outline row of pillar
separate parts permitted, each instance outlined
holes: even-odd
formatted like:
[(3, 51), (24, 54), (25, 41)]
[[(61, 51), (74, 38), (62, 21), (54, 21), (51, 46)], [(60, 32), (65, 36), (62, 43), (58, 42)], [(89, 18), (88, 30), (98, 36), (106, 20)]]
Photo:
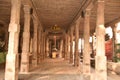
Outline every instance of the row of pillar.
[[(18, 47), (20, 27), (20, 14), (21, 4), (21, 0), (12, 0), (11, 3), (12, 3), (11, 14), (11, 18), (9, 28), (9, 38), (8, 53), (6, 59), (5, 79), (6, 80), (18, 80)], [(97, 12), (97, 16), (96, 35), (97, 39), (96, 46), (96, 55), (95, 59), (96, 63), (96, 71), (97, 77), (100, 77), (100, 79), (95, 79), (98, 80), (107, 80), (106, 65), (105, 48), (104, 37), (105, 33), (104, 22), (104, 0), (98, 0)], [(24, 8), (24, 26), (23, 39), (23, 43), (21, 59), (21, 66), (20, 71), (23, 72), (27, 72), (31, 69), (29, 69), (29, 64), (30, 46), (30, 22), (31, 16), (30, 11), (31, 7), (29, 5), (25, 5)], [(45, 48), (46, 44), (47, 46), (45, 39), (46, 41), (46, 33), (41, 30), (41, 31), (38, 32), (38, 29), (37, 31), (39, 25), (36, 19), (33, 20), (36, 20), (32, 23), (34, 23), (34, 34), (33, 41), (35, 41), (31, 43), (33, 43), (32, 58), (33, 67), (36, 67), (39, 62), (40, 61), (44, 59), (46, 55)], [(71, 36), (69, 41), (69, 39), (67, 34), (66, 33), (66, 37), (65, 55), (65, 59), (69, 59), (70, 56), (70, 64), (74, 62), (74, 66), (79, 66), (80, 59), (79, 61), (79, 59), (80, 57), (78, 49), (79, 33), (79, 27), (80, 21), (77, 21), (75, 24), (74, 29), (75, 27), (75, 52), (73, 56), (73, 36), (74, 32), (72, 27), (70, 30), (70, 34)], [(84, 22), (84, 41), (83, 60), (83, 67), (84, 65), (83, 72), (85, 74), (90, 74), (90, 64), (89, 41), (89, 37), (90, 31), (89, 33), (90, 27), (90, 10), (86, 10)], [(68, 45), (70, 45), (70, 51), (70, 55), (68, 54), (69, 49)], [(38, 54), (40, 55), (38, 58)], [(43, 35), (41, 32), (42, 31)], [(63, 43), (62, 41), (61, 43)], [(69, 43), (70, 41), (70, 44)], [(44, 47), (41, 47), (42, 46)]]
[[(105, 48), (105, 33), (104, 18), (104, 0), (97, 0), (97, 20), (96, 24), (97, 22), (96, 29), (96, 39), (97, 37), (96, 44), (96, 49), (95, 64), (95, 71), (96, 73), (95, 80), (107, 80), (107, 67), (106, 63)], [(91, 9), (87, 9), (85, 10), (84, 25), (84, 42), (83, 57), (83, 69), (82, 71), (84, 75), (89, 75), (89, 77), (91, 72), (90, 67), (90, 46), (89, 42), (90, 32), (90, 15)], [(79, 33), (79, 29), (80, 19), (79, 19), (74, 26), (74, 31), (73, 31), (73, 27), (71, 27), (70, 32), (70, 63), (73, 63), (74, 61), (74, 66), (79, 66), (80, 60), (79, 61), (80, 56), (78, 50)], [(74, 33), (72, 33), (75, 31), (75, 49), (74, 56), (73, 53), (73, 35)], [(68, 53), (67, 51), (64, 53)]]
[[(22, 44), (22, 49), (20, 65), (20, 71), (21, 73), (25, 73), (29, 72), (31, 67), (33, 68), (37, 67), (38, 63), (44, 59), (45, 58), (44, 54), (45, 56), (45, 34), (42, 29), (41, 24), (40, 25), (37, 19), (37, 17), (35, 17), (35, 14), (31, 14), (31, 7), (28, 5), (24, 5), (23, 12), (24, 10), (24, 23), (23, 36), (22, 40), (23, 38), (23, 43), (19, 43)], [(19, 65), (19, 56), (18, 52), (19, 40), (19, 35), (21, 26), (20, 25), (20, 18), (21, 4), (21, 0), (11, 0), (11, 7), (12, 5), (11, 12), (11, 17), (9, 27), (9, 38), (8, 53), (6, 57), (6, 61), (5, 76), (5, 80), (18, 80), (19, 67), (18, 63)], [(30, 32), (31, 26), (30, 28), (31, 17), (33, 20), (33, 37), (32, 37)], [(32, 63), (30, 67), (30, 64), (30, 56), (32, 56), (32, 61), (31, 61)]]

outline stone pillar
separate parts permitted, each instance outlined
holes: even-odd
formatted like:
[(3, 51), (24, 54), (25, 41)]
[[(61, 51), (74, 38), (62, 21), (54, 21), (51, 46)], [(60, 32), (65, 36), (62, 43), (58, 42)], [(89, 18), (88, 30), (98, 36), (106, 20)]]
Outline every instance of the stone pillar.
[(75, 67), (79, 66), (79, 54), (78, 47), (79, 35), (79, 22), (80, 21), (76, 22), (75, 29), (75, 46), (74, 59), (74, 65)]
[(43, 48), (44, 60), (46, 57), (46, 33), (44, 33), (43, 40), (43, 44), (44, 50)]
[(30, 38), (30, 53), (32, 56), (33, 48), (33, 38)]
[(5, 47), (5, 51), (8, 51), (8, 38), (9, 34), (8, 29), (8, 25), (5, 24), (4, 26), (5, 28), (5, 44), (4, 47), (5, 45), (4, 49)]
[(90, 46), (89, 42), (90, 32), (90, 10), (86, 10), (85, 14), (84, 25), (84, 44), (83, 57), (83, 74), (88, 75), (90, 75)]
[(49, 55), (49, 38), (46, 38), (46, 57), (50, 56)]
[(70, 63), (73, 63), (73, 27), (71, 27), (70, 34)]
[(33, 46), (33, 38), (31, 36), (30, 41), (30, 50), (29, 63), (29, 69), (32, 69), (32, 66), (31, 68), (32, 64), (32, 58)]
[(41, 55), (40, 56), (42, 62), (43, 60), (43, 32), (41, 32)]
[(112, 25), (112, 29), (113, 35), (112, 39), (113, 49), (113, 59), (115, 55), (115, 53), (116, 45), (115, 47), (116, 41), (116, 26), (114, 25)]
[(54, 46), (56, 49), (56, 36), (54, 36)]
[(6, 57), (6, 61), (5, 74), (5, 80), (18, 80), (18, 61), (19, 63), (18, 58), (18, 44), (19, 46), (18, 42), (19, 44), (19, 39), (20, 25), (19, 26), (20, 22), (20, 14), (21, 0), (11, 0), (11, 7), (12, 5), (11, 10), (11, 17), (9, 27), (9, 40), (8, 49), (8, 53)]
[(63, 40), (61, 40), (60, 43), (60, 52), (59, 57), (62, 58), (62, 54), (63, 48)]
[(37, 53), (38, 55), (37, 49), (38, 45), (37, 41), (39, 40), (37, 40), (38, 38), (37, 34), (38, 36), (37, 31), (38, 27), (38, 23), (37, 19), (33, 18), (34, 30), (33, 35), (34, 33), (33, 38), (33, 54), (32, 63), (33, 67), (37, 67), (38, 63), (37, 62)]
[[(65, 48), (66, 46), (65, 42), (66, 42), (65, 36), (64, 36), (63, 45), (63, 49), (64, 53), (63, 51), (62, 56), (65, 60), (65, 56), (66, 48)], [(63, 34), (65, 35), (67, 34)]]
[(65, 34), (65, 60), (68, 60), (68, 34)]
[(41, 40), (40, 45), (41, 46), (40, 51), (40, 61), (43, 61), (43, 33), (41, 29), (41, 33), (40, 40)]
[(98, 4), (97, 2), (97, 19), (96, 34), (96, 50), (95, 63), (95, 67), (96, 75), (95, 80), (107, 80), (107, 66), (106, 62), (105, 49), (105, 34), (104, 19), (104, 0), (97, 0)]
[(23, 72), (29, 72), (29, 56), (30, 52), (29, 48), (30, 40), (30, 6), (28, 5), (24, 5), (24, 14), (25, 12), (24, 17), (25, 21), (24, 19), (25, 23), (24, 21), (24, 26), (23, 39), (23, 45), (22, 49), (21, 62), (21, 67), (20, 71)]
[(68, 33), (67, 40), (67, 50), (68, 54), (67, 55), (69, 61), (70, 59), (70, 35)]
[(37, 63), (40, 63), (40, 48), (41, 48), (40, 44), (41, 40), (40, 35), (41, 37), (41, 33), (40, 30), (41, 32), (40, 27), (39, 25), (38, 30), (38, 50), (37, 48), (38, 52), (37, 59), (38, 57)]
[(45, 41), (45, 36), (43, 31), (42, 34), (42, 38), (41, 36), (42, 40), (42, 44), (41, 42), (42, 49), (41, 53), (42, 51), (41, 55), (41, 59), (44, 60), (45, 56), (45, 49), (44, 51), (45, 47), (45, 44), (44, 46), (45, 43), (44, 44)]

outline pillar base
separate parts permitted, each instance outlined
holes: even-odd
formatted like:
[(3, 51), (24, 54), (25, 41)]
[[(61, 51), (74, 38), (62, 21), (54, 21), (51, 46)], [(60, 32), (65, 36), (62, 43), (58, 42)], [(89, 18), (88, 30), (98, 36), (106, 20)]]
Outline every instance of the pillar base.
[(72, 64), (73, 63), (73, 59), (70, 59), (70, 62), (68, 63)]
[(69, 63), (72, 64), (73, 62), (73, 55), (74, 54), (70, 55), (70, 58)]
[(96, 75), (95, 80), (107, 80), (107, 69), (106, 56), (96, 56), (95, 59), (96, 63), (95, 61), (95, 69)]
[(29, 53), (22, 53), (21, 58), (21, 66), (20, 73), (28, 73), (29, 71)]
[(37, 62), (37, 58), (33, 58), (32, 61), (32, 68), (34, 68), (38, 66)]
[(59, 58), (62, 58), (62, 53), (60, 51)]
[(86, 75), (90, 75), (90, 63), (84, 63), (83, 61), (83, 74)]
[(12, 54), (8, 53), (6, 57), (6, 62), (5, 75), (5, 80), (18, 80), (18, 62), (19, 58), (18, 60), (18, 54)]
[(76, 59), (74, 63), (74, 66), (77, 67), (79, 66), (79, 60)]
[(84, 75), (83, 73), (83, 80), (91, 80), (91, 76), (89, 75)]

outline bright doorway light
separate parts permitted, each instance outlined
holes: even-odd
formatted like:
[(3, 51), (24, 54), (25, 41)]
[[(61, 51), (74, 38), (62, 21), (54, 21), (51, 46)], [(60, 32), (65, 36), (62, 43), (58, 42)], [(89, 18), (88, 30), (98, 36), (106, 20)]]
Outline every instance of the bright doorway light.
[(119, 31), (120, 29), (120, 21), (117, 25), (117, 31)]
[(111, 27), (107, 27), (105, 30), (105, 33), (109, 35), (110, 36), (110, 40), (111, 39), (113, 35), (112, 30), (112, 28)]

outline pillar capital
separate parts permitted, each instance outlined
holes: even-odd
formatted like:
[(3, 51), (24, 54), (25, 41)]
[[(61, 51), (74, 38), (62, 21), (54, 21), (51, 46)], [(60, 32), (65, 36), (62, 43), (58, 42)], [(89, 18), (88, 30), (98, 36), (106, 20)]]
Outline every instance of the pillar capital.
[(90, 16), (91, 14), (91, 10), (90, 9), (86, 9), (85, 12), (85, 16)]
[(38, 21), (35, 20), (37, 19), (33, 20), (34, 28), (34, 33), (37, 33), (38, 25)]
[(29, 5), (24, 5), (24, 13), (27, 14), (27, 13), (30, 14), (31, 8)]

